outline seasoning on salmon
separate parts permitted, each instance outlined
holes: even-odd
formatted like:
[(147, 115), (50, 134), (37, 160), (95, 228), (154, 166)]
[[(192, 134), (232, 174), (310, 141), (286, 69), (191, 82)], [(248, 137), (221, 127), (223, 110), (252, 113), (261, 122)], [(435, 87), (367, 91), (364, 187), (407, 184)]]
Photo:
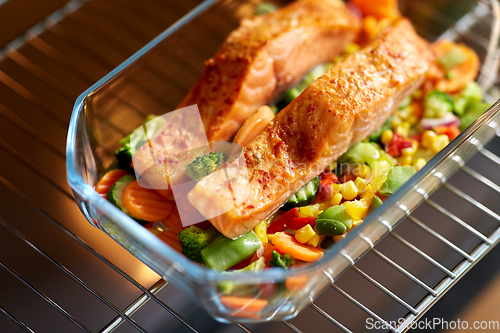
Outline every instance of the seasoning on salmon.
[[(214, 57), (206, 62), (206, 68), (194, 86), (179, 106), (179, 109), (198, 106), (199, 116), (193, 118), (191, 112), (169, 118), (161, 130), (142, 148), (135, 154), (133, 163), (138, 175), (165, 196), (172, 198), (171, 186), (187, 180), (185, 170), (188, 163), (209, 151), (208, 142), (224, 142), (233, 137), (245, 120), (261, 106), (270, 102), (293, 85), (314, 66), (329, 61), (342, 52), (348, 44), (355, 39), (360, 28), (360, 20), (353, 16), (341, 0), (298, 0), (269, 14), (243, 19), (240, 26), (230, 34)], [(200, 116), (203, 125), (202, 129), (204, 133), (200, 133), (198, 123)], [(196, 134), (190, 134), (191, 128), (195, 128)]]
[(361, 141), (383, 124), (404, 98), (410, 95), (423, 81), (433, 59), (433, 55), (427, 42), (418, 36), (408, 19), (401, 19), (388, 28), (363, 49), (337, 64), (310, 86), (271, 121), (264, 131), (246, 146), (238, 158), (234, 158), (223, 165), (226, 173), (216, 172), (200, 180), (188, 196), (189, 201), (222, 233), (229, 238), (235, 238), (245, 233), (276, 210), (294, 193), (306, 183), (323, 171), (326, 167), (347, 150), (350, 144)]

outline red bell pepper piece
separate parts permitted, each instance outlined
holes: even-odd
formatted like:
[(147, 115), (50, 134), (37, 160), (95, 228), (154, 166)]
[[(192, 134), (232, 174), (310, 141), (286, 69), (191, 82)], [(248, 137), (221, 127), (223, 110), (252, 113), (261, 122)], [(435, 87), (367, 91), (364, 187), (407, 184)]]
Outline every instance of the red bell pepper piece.
[(385, 148), (386, 152), (392, 156), (393, 157), (397, 157), (401, 156), (402, 152), (401, 153), (402, 149), (412, 147), (412, 142), (408, 140), (406, 140), (401, 136), (397, 134), (393, 134), (393, 138), (389, 144)]
[(251, 258), (253, 257), (248, 257), (250, 258), (245, 259), (229, 268), (229, 270), (238, 270), (244, 268), (250, 264), (251, 262)]
[(336, 174), (332, 172), (328, 171), (326, 171), (321, 174), (321, 180), (330, 180), (332, 184), (338, 182), (338, 178)]
[(324, 179), (322, 180), (321, 180), (316, 199), (315, 201), (323, 202), (324, 201), (330, 201), (333, 195), (332, 186), (333, 182), (329, 179)]
[(299, 218), (294, 218), (289, 226), (290, 229), (297, 230), (305, 227), (308, 223), (314, 230), (316, 217), (297, 217)]
[(267, 230), (268, 235), (269, 234), (275, 234), (273, 233), (284, 231), (289, 228), (289, 226), (293, 219), (299, 217), (299, 208), (295, 207), (283, 215), (272, 223), (270, 225)]
[(448, 136), (450, 141), (451, 141), (457, 137), (460, 133), (460, 132), (459, 128), (455, 125), (451, 125), (447, 126), (439, 126), (433, 129), (435, 130), (437, 134), (444, 134)]
[(409, 138), (416, 141), (421, 142), (422, 137), (422, 133), (418, 133), (420, 134), (414, 134), (416, 135), (409, 136)]
[(319, 191), (321, 192), (323, 188), (325, 188), (327, 186), (332, 184), (333, 183), (332, 180), (328, 179), (322, 179), (320, 182), (320, 187)]
[(383, 195), (378, 192), (375, 194), (383, 201), (381, 202), (385, 202), (386, 201), (388, 197)]

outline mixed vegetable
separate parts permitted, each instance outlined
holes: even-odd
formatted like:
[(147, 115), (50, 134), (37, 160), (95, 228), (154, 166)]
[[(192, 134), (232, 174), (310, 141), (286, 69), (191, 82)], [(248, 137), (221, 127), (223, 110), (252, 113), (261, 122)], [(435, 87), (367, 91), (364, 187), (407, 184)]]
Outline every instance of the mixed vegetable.
[[(476, 54), (466, 46), (446, 41), (438, 41), (432, 45), (437, 58), (426, 80), (421, 87), (401, 103), (396, 113), (378, 130), (365, 140), (354, 145), (334, 163), (290, 197), (280, 209), (243, 236), (232, 240), (221, 234), (208, 221), (183, 229), (175, 204), (153, 190), (140, 187), (130, 169), (133, 153), (146, 142), (145, 137), (133, 134), (120, 141), (122, 147), (115, 152), (121, 168), (108, 171), (96, 185), (96, 191), (191, 260), (216, 270), (232, 272), (257, 271), (270, 267), (285, 269), (321, 259), (325, 249), (344, 238), (388, 197), (393, 194), (433, 157), (489, 107), (483, 100), (483, 90), (474, 80), (477, 74), (478, 62)], [(390, 1), (369, 1), (355, 0), (351, 2), (364, 14), (363, 34), (360, 38), (361, 44), (375, 35), (396, 17)], [(277, 113), (295, 98), (311, 83), (344, 57), (360, 48), (358, 44), (351, 44), (343, 55), (315, 68), (296, 86), (285, 93), (280, 101), (269, 107)], [(187, 174), (195, 181), (211, 173), (226, 160), (227, 155), (219, 153), (211, 153), (194, 160), (187, 168)], [(256, 295), (252, 291), (240, 290), (234, 285), (220, 283), (221, 293), (234, 295), (235, 290), (248, 296)], [(223, 301), (236, 308), (239, 302), (261, 309), (261, 303), (249, 305), (237, 297), (225, 296)], [(259, 15), (275, 9), (271, 4), (260, 4), (258, 10)], [(300, 282), (289, 280), (286, 285), (288, 289), (300, 288)], [(162, 127), (160, 117), (152, 130)]]

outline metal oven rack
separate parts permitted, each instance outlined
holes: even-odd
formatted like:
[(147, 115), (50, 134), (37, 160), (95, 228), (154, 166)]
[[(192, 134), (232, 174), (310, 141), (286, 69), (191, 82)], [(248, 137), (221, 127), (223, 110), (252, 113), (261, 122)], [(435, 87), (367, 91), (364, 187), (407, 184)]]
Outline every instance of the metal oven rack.
[[(106, 236), (86, 222), (74, 203), (64, 175), (64, 141), (71, 105), (79, 92), (117, 65), (150, 39), (199, 4), (193, 0), (166, 4), (159, 0), (146, 0), (139, 3), (131, 0), (73, 0), (6, 48), (0, 63), (0, 192), (0, 282), (0, 326), (7, 331), (65, 332), (208, 331), (228, 332), (235, 331), (332, 331), (359, 332), (365, 330), (366, 323), (386, 323), (384, 331), (405, 332), (500, 240), (500, 175), (500, 137), (496, 136), (487, 147), (477, 146), (478, 154), (450, 179), (441, 179), (445, 185), (401, 223), (356, 263), (351, 258), (352, 268), (347, 272), (296, 318), (285, 322), (245, 325), (226, 325), (218, 323)], [(447, 30), (446, 34), (462, 34), (472, 29), (487, 12), (481, 4)], [(413, 9), (429, 19), (440, 20), (440, 14), (417, 0)]]

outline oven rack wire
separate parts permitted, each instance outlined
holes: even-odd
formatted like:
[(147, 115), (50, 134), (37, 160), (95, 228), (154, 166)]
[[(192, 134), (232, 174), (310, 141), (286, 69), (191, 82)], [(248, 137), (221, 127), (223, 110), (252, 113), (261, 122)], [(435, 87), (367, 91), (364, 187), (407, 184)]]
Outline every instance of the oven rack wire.
[[(497, 135), (487, 147), (477, 146), (478, 154), (450, 180), (442, 179), (443, 187), (429, 198), (414, 212), (405, 211), (409, 216), (376, 245), (370, 244), (370, 254), (357, 261), (347, 256), (352, 268), (337, 281), (333, 281), (330, 289), (297, 318), (281, 323), (233, 325), (235, 329), (248, 332), (265, 330), (267, 326), (295, 332), (308, 332), (305, 317), (315, 312), (332, 325), (328, 328), (346, 332), (358, 332), (359, 328), (343, 321), (350, 314), (330, 310), (324, 299), (332, 299), (350, 309), (356, 306), (359, 319), (365, 316), (385, 325), (391, 332), (405, 332), (462, 277), (497, 244), (500, 238), (500, 213), (494, 205), (484, 203), (484, 191), (498, 201), (500, 194), (499, 181), (490, 170), (500, 170), (499, 130), (496, 123), (489, 123)], [(75, 100), (79, 88), (90, 84), (127, 57), (143, 43), (173, 23), (172, 15), (161, 24), (158, 20), (144, 27), (139, 35), (133, 32), (134, 26), (125, 28), (126, 24), (140, 18), (148, 10), (133, 7), (149, 7), (164, 12), (173, 8), (164, 6), (163, 1), (149, 0), (140, 3), (124, 0), (73, 0), (42, 23), (7, 47), (0, 62), (0, 88), (16, 96), (18, 105), (26, 104), (49, 119), (58, 131), (65, 130), (70, 115), (59, 109)], [(167, 312), (171, 321), (178, 321), (184, 330), (196, 332), (206, 330), (188, 320), (164, 292), (169, 283), (161, 278), (147, 285), (102, 253), (58, 216), (34, 195), (25, 191), (23, 185), (8, 171), (0, 169), (0, 191), (31, 209), (61, 231), (67, 237), (130, 284), (137, 296), (119, 304), (106, 296), (105, 290), (96, 288), (75, 270), (62, 262), (29, 234), (26, 228), (0, 212), (0, 225), (4, 234), (21, 241), (20, 247), (28, 248), (63, 273), (99, 302), (108, 308), (112, 314), (107, 322), (97, 328), (89, 321), (45, 291), (31, 275), (23, 273), (4, 256), (0, 257), (0, 265), (3, 272), (19, 282), (33, 297), (37, 297), (67, 320), (76, 331), (93, 332), (134, 331), (145, 332), (152, 330), (142, 316), (134, 316), (147, 304), (154, 304), (157, 312)], [(55, 157), (54, 163), (64, 165), (64, 152), (62, 144), (15, 112), (15, 104), (0, 97), (0, 111), (1, 121), (17, 128), (23, 136), (30, 138)], [(56, 177), (21, 148), (0, 136), (0, 159), (5, 158), (25, 167), (28, 172), (67, 199), (73, 199), (63, 177)], [(91, 18), (94, 14), (111, 31), (124, 30), (128, 40), (112, 42), (124, 46), (117, 52), (121, 57), (112, 58), (100, 53), (98, 47), (114, 38), (99, 29), (99, 25), (91, 27), (81, 23)], [(393, 303), (389, 306), (377, 307), (367, 298), (360, 297), (347, 282), (344, 287), (343, 278), (353, 274), (376, 289)], [(464, 35), (472, 31), (475, 26), (488, 12), (485, 5), (480, 4), (450, 27), (444, 34), (448, 37)], [(29, 332), (36, 331), (29, 318), (21, 315), (7, 303), (0, 300), (0, 310), (5, 318), (22, 330)], [(375, 276), (370, 265), (375, 258), (400, 275), (396, 281), (388, 282)], [(38, 84), (56, 93), (64, 103), (50, 103), (36, 87), (29, 86), (21, 74), (28, 73), (37, 80)], [(91, 35), (96, 43), (82, 55), (90, 59), (86, 63), (78, 63), (71, 56), (83, 39)], [(440, 20), (440, 13), (423, 2), (416, 1), (413, 9), (433, 20)], [(34, 55), (42, 55), (73, 76), (54, 75), (54, 69), (34, 60)], [(443, 247), (430, 248), (422, 245), (433, 239), (458, 256), (454, 263), (442, 258)], [(440, 201), (441, 197), (448, 197), (448, 202), (465, 202), (471, 210), (464, 217), (464, 212)], [(398, 242), (412, 258), (395, 259), (393, 253), (387, 250), (395, 246)], [(408, 266), (408, 262), (415, 261), (417, 257), (433, 268), (421, 270)], [(410, 284), (418, 290), (416, 297), (391, 286)], [(196, 1), (188, 1), (176, 12), (178, 18), (197, 5)], [(449, 228), (440, 232), (429, 216), (437, 216), (436, 221), (448, 220)], [(417, 241), (408, 235), (405, 225), (420, 230), (422, 236)], [(491, 224), (486, 228), (474, 218), (478, 213)], [(457, 178), (467, 178), (467, 186), (463, 187)], [(18, 71), (9, 72), (6, 64), (17, 67)], [(448, 235), (466, 235), (458, 241)], [(225, 330), (227, 325), (220, 324), (216, 329)], [(472, 188), (482, 191), (467, 191)], [(392, 245), (383, 245), (390, 240)]]

